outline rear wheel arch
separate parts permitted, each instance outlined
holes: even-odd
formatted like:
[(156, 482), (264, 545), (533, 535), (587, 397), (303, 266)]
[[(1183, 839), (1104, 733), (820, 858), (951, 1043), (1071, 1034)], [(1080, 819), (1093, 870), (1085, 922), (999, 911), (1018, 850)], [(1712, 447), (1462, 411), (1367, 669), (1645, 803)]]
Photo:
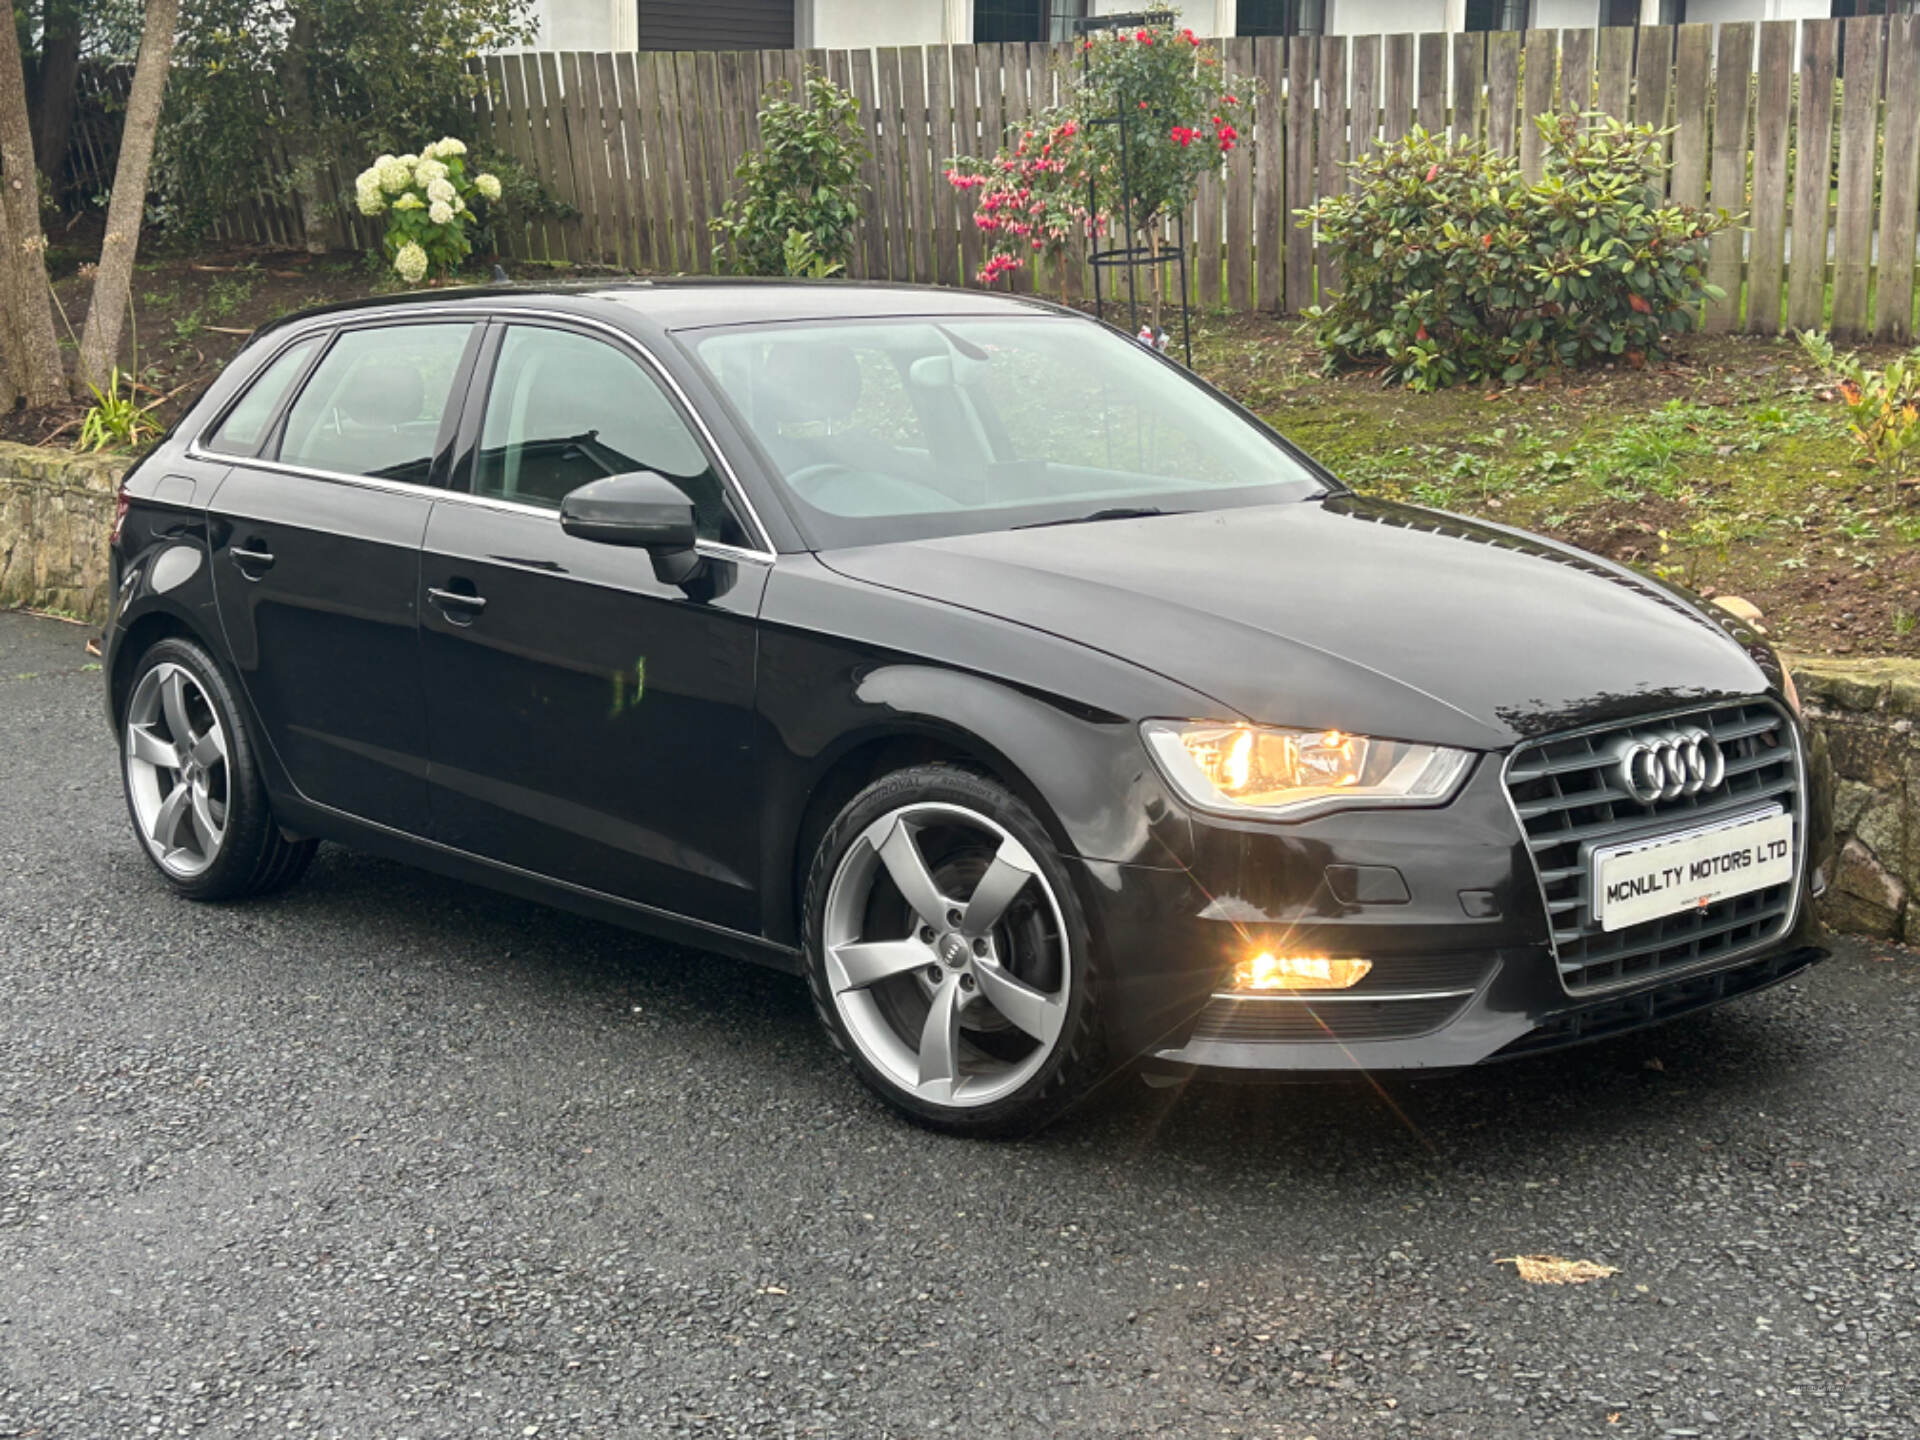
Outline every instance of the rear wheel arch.
[(178, 638), (190, 641), (201, 647), (218, 663), (219, 650), (209, 637), (174, 611), (152, 608), (128, 624), (114, 653), (112, 673), (109, 678), (111, 713), (117, 727), (124, 713), (131, 691), (132, 680), (142, 658), (154, 645), (167, 638)]

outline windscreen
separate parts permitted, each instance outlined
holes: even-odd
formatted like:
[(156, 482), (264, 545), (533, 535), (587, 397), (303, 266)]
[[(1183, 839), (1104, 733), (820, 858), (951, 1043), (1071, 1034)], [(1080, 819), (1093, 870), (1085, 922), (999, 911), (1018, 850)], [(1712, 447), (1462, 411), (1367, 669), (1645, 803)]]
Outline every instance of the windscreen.
[(903, 319), (718, 328), (682, 335), (739, 413), (782, 481), (809, 542), (824, 548), (1142, 513), (1171, 513), (1293, 500), (1325, 493), (1324, 483), (1271, 432), (1147, 348), (1095, 323), (1071, 318), (1034, 316), (985, 319)]

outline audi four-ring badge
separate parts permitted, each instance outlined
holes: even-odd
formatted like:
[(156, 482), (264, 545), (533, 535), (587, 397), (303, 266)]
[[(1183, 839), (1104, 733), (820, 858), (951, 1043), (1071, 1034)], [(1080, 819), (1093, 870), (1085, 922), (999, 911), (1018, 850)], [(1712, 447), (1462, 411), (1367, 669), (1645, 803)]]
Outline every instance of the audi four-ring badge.
[(958, 1134), (1030, 1130), (1117, 1072), (1316, 1075), (1463, 1067), (1614, 1035), (1775, 985), (1822, 958), (1810, 904), (1826, 876), (1827, 790), (1789, 679), (1759, 633), (1665, 582), (1512, 528), (1364, 497), (1173, 362), (1093, 319), (1023, 296), (845, 283), (662, 282), (430, 292), (311, 311), (265, 328), (123, 483), (114, 533), (105, 683), (135, 842), (178, 897), (225, 902), (291, 885), (328, 840), (663, 936), (684, 946), (647, 964), (716, 967), (741, 956), (799, 976), (851, 1073), (910, 1118)]

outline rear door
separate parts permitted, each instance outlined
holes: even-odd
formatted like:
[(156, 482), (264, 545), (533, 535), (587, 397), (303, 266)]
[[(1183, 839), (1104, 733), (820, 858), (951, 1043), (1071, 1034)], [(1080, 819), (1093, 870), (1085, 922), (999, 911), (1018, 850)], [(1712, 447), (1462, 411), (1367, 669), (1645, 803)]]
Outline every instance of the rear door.
[[(422, 650), (431, 737), (435, 836), (443, 843), (534, 873), (739, 931), (757, 931), (759, 842), (754, 703), (757, 616), (771, 558), (753, 548), (714, 453), (659, 374), (622, 341), (562, 324), (518, 321), (496, 327), (470, 407), (473, 438), (450, 493), (433, 507), (423, 558)], [(696, 501), (705, 572), (683, 587), (657, 579), (645, 551), (571, 538), (557, 523), (560, 498), (590, 480), (641, 470), (663, 473)]]
[[(289, 780), (304, 799), (415, 835), (428, 830), (427, 745), (417, 634), (420, 550), (437, 482), (444, 480), (457, 414), (448, 397), (462, 392), (483, 327), (468, 319), (355, 325), (315, 342), (296, 395), (276, 413), (251, 453), (233, 453), (233, 468), (212, 499), (210, 531), (218, 608), (242, 685)], [(208, 445), (227, 444), (231, 415)], [(246, 450), (245, 428), (228, 449)]]

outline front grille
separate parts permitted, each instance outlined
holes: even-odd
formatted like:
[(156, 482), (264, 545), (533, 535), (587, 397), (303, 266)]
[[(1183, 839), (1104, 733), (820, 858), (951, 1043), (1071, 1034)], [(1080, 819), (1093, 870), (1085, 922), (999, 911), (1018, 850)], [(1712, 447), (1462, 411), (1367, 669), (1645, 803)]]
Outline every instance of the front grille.
[(1455, 1016), (1471, 999), (1471, 993), (1430, 995), (1373, 1001), (1338, 1000), (1312, 1001), (1216, 995), (1201, 1013), (1190, 1038), (1192, 1042), (1285, 1043), (1406, 1039), (1435, 1030)]
[[(1804, 851), (1804, 819), (1795, 731), (1786, 716), (1770, 702), (1752, 701), (1657, 716), (1527, 743), (1513, 751), (1505, 775), (1509, 795), (1525, 833), (1549, 916), (1553, 947), (1565, 989), (1574, 994), (1607, 989), (1733, 957), (1783, 934), (1791, 921), (1794, 885), (1791, 881), (1608, 933), (1592, 916), (1588, 895), (1591, 851), (1637, 837), (1689, 829), (1777, 803), (1795, 818), (1795, 877)], [(1682, 725), (1706, 730), (1725, 755), (1725, 779), (1710, 791), (1645, 805), (1628, 794), (1611, 754), (1623, 738), (1658, 735)]]

